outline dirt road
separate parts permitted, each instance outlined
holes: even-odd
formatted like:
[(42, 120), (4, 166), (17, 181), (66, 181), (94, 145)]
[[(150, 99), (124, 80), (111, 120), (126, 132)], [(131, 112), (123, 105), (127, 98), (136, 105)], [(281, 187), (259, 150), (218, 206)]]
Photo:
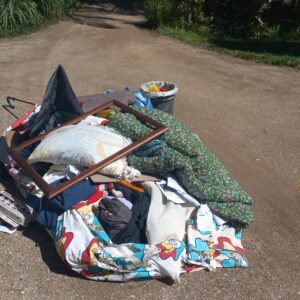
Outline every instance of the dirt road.
[[(37, 225), (13, 235), (1, 235), (0, 260), (0, 299), (71, 299), (75, 298), (102, 299), (202, 299), (300, 299), (299, 267), (300, 159), (300, 72), (292, 69), (261, 65), (193, 47), (142, 28), (142, 16), (109, 12), (104, 9), (91, 8), (77, 14), (77, 20), (65, 21), (34, 34), (10, 40), (0, 40), (0, 100), (2, 105), (7, 95), (38, 101), (43, 97), (45, 86), (51, 74), (59, 63), (65, 67), (72, 85), (78, 95), (93, 94), (108, 88), (120, 89), (128, 85), (137, 88), (145, 81), (160, 79), (177, 83), (180, 89), (176, 100), (175, 115), (190, 127), (223, 162), (254, 200), (255, 223), (244, 234), (244, 243), (249, 261), (249, 269), (219, 270), (215, 272), (200, 272), (183, 275), (179, 283), (171, 285), (166, 281), (131, 282), (122, 284), (94, 282), (82, 279), (65, 269), (57, 255), (50, 239), (42, 228)], [(1, 131), (14, 119), (1, 110), (0, 125)], [(27, 108), (21, 105), (19, 113)]]

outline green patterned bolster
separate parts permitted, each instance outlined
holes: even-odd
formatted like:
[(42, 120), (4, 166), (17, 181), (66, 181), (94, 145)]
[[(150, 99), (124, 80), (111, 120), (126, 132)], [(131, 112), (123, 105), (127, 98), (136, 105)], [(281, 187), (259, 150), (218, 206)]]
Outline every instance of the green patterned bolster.
[[(143, 173), (154, 174), (164, 174), (175, 172), (178, 180), (190, 194), (199, 199), (200, 202), (207, 203), (214, 212), (230, 221), (240, 226), (247, 226), (253, 221), (252, 204), (252, 200), (250, 196), (242, 190), (238, 183), (230, 174), (225, 167), (187, 127), (173, 117), (158, 110), (149, 111), (145, 109), (140, 109), (143, 113), (169, 127), (169, 131), (160, 138), (165, 141), (167, 145), (162, 150), (158, 156), (150, 157), (139, 157), (133, 154), (128, 155), (128, 162)], [(148, 134), (152, 130), (144, 125), (132, 115), (120, 113), (118, 113), (111, 117), (108, 125), (116, 129), (125, 136), (135, 140)]]
[(152, 129), (145, 125), (144, 125), (131, 114), (118, 112), (110, 117), (109, 122), (109, 126), (114, 128), (120, 132), (123, 135), (135, 141), (136, 140), (149, 134), (152, 130)]

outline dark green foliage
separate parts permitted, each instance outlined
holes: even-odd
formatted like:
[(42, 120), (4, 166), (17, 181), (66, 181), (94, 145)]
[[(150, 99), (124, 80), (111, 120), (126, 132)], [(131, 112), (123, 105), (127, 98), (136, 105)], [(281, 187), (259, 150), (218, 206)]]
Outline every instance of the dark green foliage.
[(292, 30), (296, 27), (300, 26), (300, 1), (295, 0), (290, 2), (284, 1), (273, 1), (269, 3), (263, 15), (263, 21), (270, 26), (279, 26), (286, 31)]
[(145, 13), (150, 23), (153, 27), (166, 26), (174, 26), (177, 28), (197, 30), (204, 26), (209, 26), (213, 31), (224, 35), (238, 37), (247, 37), (253, 35), (261, 27), (263, 23), (260, 18), (268, 0), (145, 0)]
[(54, 20), (59, 19), (68, 14), (73, 8), (78, 6), (78, 1), (76, 0), (34, 0), (38, 5), (38, 10), (40, 11), (42, 15), (49, 19)]
[(35, 0), (38, 6), (38, 10), (42, 13), (41, 14), (49, 19), (58, 19), (64, 16), (65, 15), (64, 10), (65, 9), (64, 2), (63, 0), (62, 1), (56, 0)]
[[(197, 0), (192, 1), (191, 12), (189, 9), (188, 1), (184, 0), (145, 0), (145, 14), (148, 20), (150, 25), (154, 27), (158, 27), (163, 25), (174, 26), (181, 28), (197, 28), (197, 26), (200, 26), (203, 21), (203, 13), (202, 8), (204, 0)], [(191, 17), (189, 21), (189, 13), (191, 13)]]
[(210, 22), (214, 27), (218, 31), (226, 35), (238, 37), (244, 37), (251, 36), (257, 29), (261, 23), (260, 17), (266, 4), (266, 0), (206, 0), (204, 4), (204, 13), (210, 18)]
[(158, 27), (164, 25), (170, 25), (174, 26), (179, 24), (184, 14), (184, 10), (179, 6), (182, 1), (174, 0), (176, 1), (168, 0), (145, 0), (145, 14), (147, 18), (150, 25), (154, 27)]

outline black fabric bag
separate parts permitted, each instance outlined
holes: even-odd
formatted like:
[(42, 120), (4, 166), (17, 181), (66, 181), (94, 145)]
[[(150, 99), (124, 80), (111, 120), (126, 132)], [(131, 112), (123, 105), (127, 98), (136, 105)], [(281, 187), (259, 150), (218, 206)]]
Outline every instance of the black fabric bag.
[(83, 111), (73, 90), (69, 81), (66, 73), (63, 67), (60, 64), (52, 75), (48, 83), (41, 108), (41, 110), (29, 120), (30, 137), (32, 137), (37, 135), (43, 131), (49, 130), (55, 127), (59, 124), (61, 124), (81, 115)]

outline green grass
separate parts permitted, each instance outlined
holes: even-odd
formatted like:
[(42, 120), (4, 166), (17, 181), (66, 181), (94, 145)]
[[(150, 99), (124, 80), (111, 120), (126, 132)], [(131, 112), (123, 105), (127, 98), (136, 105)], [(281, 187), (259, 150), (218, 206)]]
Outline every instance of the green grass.
[(5, 29), (11, 29), (19, 27), (24, 27), (38, 25), (41, 21), (41, 16), (37, 9), (37, 4), (30, 0), (2, 0), (0, 3), (0, 28)]
[(56, 20), (44, 20), (38, 24), (29, 26), (13, 28), (14, 29), (1, 29), (0, 27), (0, 38), (13, 38), (22, 35), (24, 35), (39, 31), (39, 30), (43, 29), (52, 24), (54, 24), (58, 21)]
[(226, 54), (245, 59), (253, 60), (259, 63), (274, 65), (286, 66), (300, 69), (300, 39), (288, 40), (253, 39), (243, 40), (221, 37), (213, 34), (205, 28), (196, 33), (194, 32), (168, 27), (160, 27), (159, 32), (172, 37), (189, 43), (195, 45), (199, 45)]
[(6, 38), (34, 32), (39, 30), (63, 18), (69, 14), (79, 6), (79, 0), (0, 0), (0, 38)]

